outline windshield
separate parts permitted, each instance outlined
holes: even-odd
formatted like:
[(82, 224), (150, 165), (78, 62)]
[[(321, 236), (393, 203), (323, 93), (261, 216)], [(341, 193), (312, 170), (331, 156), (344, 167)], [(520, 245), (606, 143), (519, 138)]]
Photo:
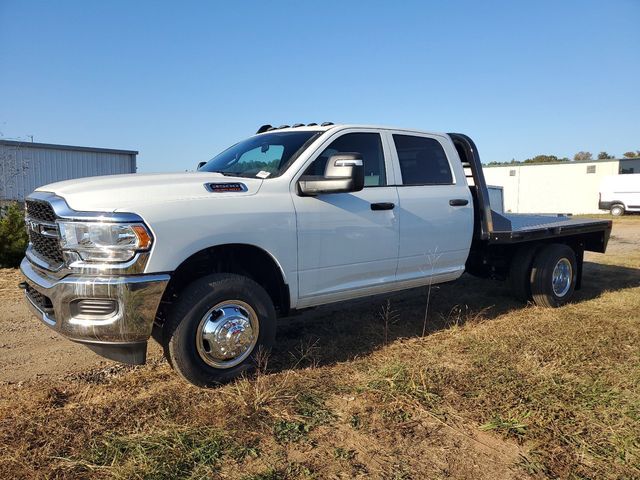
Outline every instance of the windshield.
[(234, 145), (213, 158), (200, 168), (199, 171), (218, 172), (226, 175), (265, 178), (277, 176), (283, 173), (308, 143), (315, 139), (322, 132), (314, 131), (290, 131), (269, 133), (253, 136)]

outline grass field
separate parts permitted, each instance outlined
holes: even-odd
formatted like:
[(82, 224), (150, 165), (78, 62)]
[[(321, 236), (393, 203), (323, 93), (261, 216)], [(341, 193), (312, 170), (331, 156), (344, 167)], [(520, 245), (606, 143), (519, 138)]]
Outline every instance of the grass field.
[(510, 299), (505, 285), (464, 276), (460, 281), (432, 289), (426, 333), (422, 337), (427, 293), (422, 289), (320, 309), (281, 322), (277, 348), (263, 362), (260, 375), (211, 390), (201, 390), (181, 382), (162, 359), (140, 368), (113, 366), (62, 377), (0, 386), (0, 478), (243, 478), (248, 479), (357, 478), (419, 479), (428, 478), (640, 478), (640, 216), (616, 220), (609, 254), (587, 256), (584, 284), (576, 302), (556, 310), (520, 305)]

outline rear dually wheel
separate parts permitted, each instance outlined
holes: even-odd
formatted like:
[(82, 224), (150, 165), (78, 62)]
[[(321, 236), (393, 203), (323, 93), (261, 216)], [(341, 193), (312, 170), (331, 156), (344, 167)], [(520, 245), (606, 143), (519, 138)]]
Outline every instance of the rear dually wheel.
[(541, 306), (550, 307), (558, 307), (567, 303), (572, 297), (575, 289), (578, 269), (575, 252), (568, 245), (558, 244), (550, 244), (539, 250), (533, 261), (530, 277), (531, 292), (534, 303)]

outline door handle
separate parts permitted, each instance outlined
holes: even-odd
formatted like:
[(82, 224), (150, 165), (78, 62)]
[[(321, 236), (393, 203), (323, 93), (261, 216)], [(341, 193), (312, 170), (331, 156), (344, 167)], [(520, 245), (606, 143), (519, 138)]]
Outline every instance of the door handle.
[(449, 201), (449, 205), (452, 206), (465, 206), (470, 202), (466, 199), (452, 199), (450, 200)]
[(370, 206), (371, 210), (376, 211), (388, 210), (392, 210), (395, 206), (395, 204), (390, 202), (383, 202), (379, 203), (372, 203)]

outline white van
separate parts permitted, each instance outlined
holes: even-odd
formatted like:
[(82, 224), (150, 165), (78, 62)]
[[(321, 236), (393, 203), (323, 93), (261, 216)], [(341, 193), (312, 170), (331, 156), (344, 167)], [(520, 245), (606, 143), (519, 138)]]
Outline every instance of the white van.
[(640, 212), (640, 174), (622, 174), (604, 177), (600, 187), (599, 200), (599, 209), (604, 210), (609, 210), (612, 215), (617, 216), (624, 215), (625, 212)]

